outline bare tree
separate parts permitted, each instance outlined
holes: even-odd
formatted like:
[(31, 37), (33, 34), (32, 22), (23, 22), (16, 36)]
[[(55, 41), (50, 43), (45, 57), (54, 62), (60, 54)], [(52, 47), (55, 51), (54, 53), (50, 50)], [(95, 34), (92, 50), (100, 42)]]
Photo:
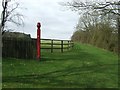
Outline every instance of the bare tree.
[[(23, 20), (23, 15), (15, 11), (19, 8), (19, 3), (17, 2), (14, 1), (16, 0), (2, 0), (2, 7), (3, 9), (1, 15), (1, 20), (0, 29), (3, 36), (4, 32), (9, 30), (10, 29), (5, 30), (6, 26), (6, 22), (14, 23), (15, 24), (19, 26), (22, 25), (24, 25)], [(13, 2), (12, 3), (12, 4), (9, 3)]]
[[(81, 14), (87, 13), (91, 15), (92, 15), (96, 14), (94, 12), (98, 12), (97, 15), (103, 16), (104, 17), (106, 15), (110, 15), (110, 18), (114, 19), (115, 20), (116, 20), (118, 31), (119, 34), (120, 32), (120, 1), (118, 0), (109, 1), (105, 0), (101, 2), (96, 1), (98, 0), (90, 1), (92, 0), (86, 1), (76, 0), (72, 0), (72, 2), (62, 3), (63, 6), (67, 6), (71, 9), (75, 11), (77, 11)], [(120, 40), (120, 35), (119, 38)]]
[[(112, 1), (105, 0), (101, 0), (101, 3), (100, 0), (74, 0), (70, 1), (66, 3), (61, 3), (62, 5), (66, 7), (66, 6), (72, 10), (72, 11), (76, 11), (79, 12), (81, 18), (80, 19), (80, 25), (78, 22), (77, 29), (79, 30), (80, 28), (79, 35), (77, 30), (75, 34), (74, 33), (72, 38), (76, 38), (75, 36), (77, 36), (77, 40), (78, 39), (82, 39), (82, 41), (86, 41), (83, 39), (87, 36), (88, 38), (89, 36), (88, 41), (90, 37), (93, 37), (90, 39), (94, 39), (93, 40), (89, 42), (95, 42), (95, 41), (97, 38), (99, 36), (97, 43), (98, 43), (99, 40), (100, 42), (99, 46), (100, 44), (101, 46), (101, 42), (100, 40), (104, 41), (102, 40), (104, 39), (108, 44), (108, 41), (110, 37), (109, 33), (110, 35), (111, 33), (111, 40), (112, 40), (114, 41), (110, 41), (116, 46), (117, 49), (117, 43), (119, 38), (120, 41), (120, 35), (118, 38), (118, 33), (120, 33), (120, 1), (118, 0), (110, 0)], [(103, 23), (100, 19), (100, 22), (98, 23), (97, 21), (97, 23), (96, 22), (96, 20), (94, 17), (97, 17), (97, 19), (102, 18), (104, 18), (101, 20), (106, 20), (110, 19), (110, 23), (108, 22)], [(81, 30), (81, 26), (86, 28), (86, 27), (91, 30), (89, 34), (86, 34), (89, 32), (85, 32)], [(120, 53), (120, 48), (118, 45), (118, 53)], [(91, 21), (91, 19), (93, 16), (93, 22)], [(87, 14), (90, 18), (86, 17)], [(105, 42), (104, 46), (107, 45)], [(94, 23), (96, 23), (95, 27), (94, 24), (93, 23)], [(82, 23), (84, 24), (81, 25), (81, 23)], [(100, 36), (98, 35), (102, 35), (103, 36)], [(108, 17), (108, 18), (106, 17), (107, 15)], [(116, 26), (115, 27), (115, 28), (112, 27)], [(115, 31), (114, 33), (112, 32)], [(90, 24), (92, 23), (92, 24), (93, 25)], [(104, 25), (104, 29), (103, 27)], [(91, 36), (90, 35), (91, 32)], [(77, 35), (75, 35), (76, 33)], [(102, 28), (99, 28), (100, 27)]]
[(83, 12), (87, 11), (86, 12), (90, 13), (97, 10), (97, 11), (101, 12), (99, 13), (103, 15), (104, 13), (104, 15), (112, 13), (112, 14), (120, 16), (119, 9), (120, 11), (119, 4), (120, 6), (120, 1), (114, 0), (116, 1), (105, 1), (107, 0), (100, 2), (96, 2), (96, 0), (94, 1), (89, 1), (91, 0), (84, 2), (83, 2), (79, 0), (74, 0), (71, 2), (70, 2), (65, 3), (61, 4), (67, 6), (73, 10), (77, 11), (86, 10)]
[(118, 0), (109, 1), (105, 0), (101, 2), (97, 2), (97, 0), (93, 1), (90, 0), (85, 2), (86, 1), (76, 0), (72, 0), (72, 2), (62, 3), (62, 5), (67, 6), (72, 10), (77, 11), (81, 14), (87, 13), (91, 15), (95, 15), (94, 11), (95, 12), (99, 12), (96, 14), (102, 16), (109, 15), (110, 15), (111, 18), (117, 21), (118, 27), (118, 31), (120, 31), (120, 24), (119, 26), (120, 22), (119, 24), (120, 20), (120, 1)]

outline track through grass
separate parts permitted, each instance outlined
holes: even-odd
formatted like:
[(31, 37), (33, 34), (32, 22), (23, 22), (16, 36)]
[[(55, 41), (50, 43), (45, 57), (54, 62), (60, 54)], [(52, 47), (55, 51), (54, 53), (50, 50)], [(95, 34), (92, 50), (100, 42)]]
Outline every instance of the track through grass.
[(63, 53), (57, 52), (52, 53), (45, 51), (42, 50), (41, 60), (40, 61), (32, 60), (22, 60), (9, 58), (5, 59), (4, 58), (2, 63), (3, 67), (3, 88), (80, 88), (117, 88), (118, 86), (118, 59), (117, 55), (107, 51), (88, 45), (79, 44), (75, 44), (74, 48), (69, 51), (67, 51)]

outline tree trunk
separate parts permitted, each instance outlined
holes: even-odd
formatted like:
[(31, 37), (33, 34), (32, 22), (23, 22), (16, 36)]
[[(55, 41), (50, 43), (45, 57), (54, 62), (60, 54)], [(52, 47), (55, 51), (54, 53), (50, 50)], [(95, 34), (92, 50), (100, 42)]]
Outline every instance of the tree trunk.
[[(118, 24), (118, 54), (120, 57), (120, 16), (118, 14), (117, 26)], [(120, 13), (120, 0), (119, 2), (118, 9), (118, 13)]]

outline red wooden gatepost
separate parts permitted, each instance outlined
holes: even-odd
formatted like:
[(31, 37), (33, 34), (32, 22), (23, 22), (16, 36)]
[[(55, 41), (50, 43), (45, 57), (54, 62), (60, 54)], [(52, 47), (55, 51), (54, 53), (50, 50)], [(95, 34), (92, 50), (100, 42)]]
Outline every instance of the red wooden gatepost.
[(41, 51), (40, 48), (40, 39), (41, 35), (39, 34), (41, 34), (41, 30), (40, 29), (41, 25), (39, 21), (37, 24), (37, 58), (39, 61), (41, 53), (39, 52)]

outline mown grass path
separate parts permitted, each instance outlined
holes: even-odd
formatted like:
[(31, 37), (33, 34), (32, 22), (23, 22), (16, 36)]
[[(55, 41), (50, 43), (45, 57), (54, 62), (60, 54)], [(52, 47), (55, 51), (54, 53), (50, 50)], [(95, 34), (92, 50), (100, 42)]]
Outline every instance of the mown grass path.
[(51, 53), (46, 51), (42, 51), (42, 57), (40, 61), (32, 60), (25, 60), (13, 59), (7, 58), (9, 59), (3, 59), (2, 66), (3, 64), (3, 88), (80, 88), (114, 88), (118, 87), (118, 59), (117, 55), (107, 51), (88, 45), (79, 44), (75, 44), (74, 48), (72, 50), (64, 52), (64, 53), (57, 52)]

